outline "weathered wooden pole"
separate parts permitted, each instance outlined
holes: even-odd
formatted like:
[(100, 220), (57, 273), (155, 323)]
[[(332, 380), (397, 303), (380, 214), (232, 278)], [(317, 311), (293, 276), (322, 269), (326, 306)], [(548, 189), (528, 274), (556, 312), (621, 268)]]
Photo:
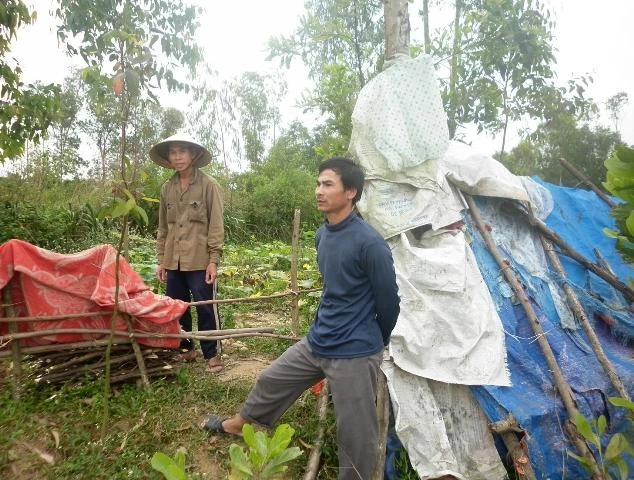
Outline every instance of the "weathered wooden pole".
[(385, 374), (380, 370), (377, 381), (377, 396), (376, 405), (379, 435), (379, 439), (377, 447), (375, 469), (370, 480), (383, 480), (386, 454), (387, 440), (389, 425), (389, 408), (390, 398)]
[(612, 208), (618, 205), (610, 199), (606, 193), (601, 190), (584, 174), (580, 171), (571, 163), (562, 156), (559, 160), (562, 165), (579, 180), (586, 185), (593, 191), (607, 204)]
[(327, 409), (329, 401), (329, 386), (327, 381), (323, 379), (323, 385), (322, 385), (317, 404), (318, 420), (317, 437), (312, 446), (303, 480), (312, 480), (316, 479), (319, 472), (320, 459), (324, 443), (325, 443), (325, 429)]
[[(20, 396), (22, 374), (21, 357), (21, 347), (18, 339), (13, 339), (11, 342), (12, 370), (13, 398), (15, 401), (19, 400)], [(9, 284), (8, 283), (2, 291), (2, 297), (6, 311), (9, 317), (15, 317), (15, 314), (11, 297)], [(17, 334), (19, 330), (17, 322), (11, 322), (8, 326), (8, 330), (10, 334)]]
[(293, 334), (297, 335), (299, 331), (299, 305), (298, 282), (297, 276), (298, 264), (298, 249), (300, 225), (300, 210), (295, 208), (294, 212), (292, 238), (291, 270), (291, 289), (294, 295), (292, 299), (292, 308), (291, 329)]
[(410, 37), (410, 26), (407, 0), (384, 0), (385, 47), (385, 57), (387, 61), (399, 54), (409, 55)]
[(536, 476), (529, 459), (520, 442), (517, 437), (516, 433), (524, 433), (522, 429), (518, 425), (516, 420), (512, 414), (508, 414), (508, 416), (503, 420), (489, 424), (490, 430), (500, 436), (508, 451), (508, 453), (513, 461), (513, 466), (518, 477), (522, 480), (536, 480)]
[[(605, 354), (600, 342), (575, 292), (567, 283), (563, 283), (562, 287), (566, 296), (567, 302), (576, 317), (579, 321), (587, 336), (598, 361), (601, 365), (609, 379), (621, 397), (629, 400), (630, 397), (621, 380), (618, 376), (614, 367)], [(561, 277), (566, 278), (566, 273), (552, 244), (549, 240), (540, 235), (540, 238), (545, 252), (550, 262), (554, 269)]]
[(503, 257), (483, 221), (472, 197), (464, 192), (462, 193), (469, 208), (469, 212), (490, 253), (500, 267), (502, 273), (515, 294), (516, 298), (522, 306), (546, 361), (549, 370), (553, 378), (554, 384), (568, 416), (565, 427), (568, 437), (575, 446), (580, 455), (587, 460), (594, 480), (604, 480), (596, 461), (588, 447), (577, 431), (572, 421), (579, 413), (573, 397), (572, 390), (557, 362), (540, 320), (537, 316), (521, 283), (515, 275), (509, 262)]

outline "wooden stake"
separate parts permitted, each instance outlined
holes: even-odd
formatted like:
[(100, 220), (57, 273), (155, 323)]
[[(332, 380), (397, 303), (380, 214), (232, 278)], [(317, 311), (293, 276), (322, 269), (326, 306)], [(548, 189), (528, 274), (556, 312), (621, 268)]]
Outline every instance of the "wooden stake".
[[(13, 399), (17, 401), (20, 399), (20, 392), (22, 376), (21, 361), (21, 348), (18, 340), (14, 338), (11, 342), (12, 370), (12, 381)], [(3, 290), (3, 300), (9, 317), (15, 317), (14, 309), (10, 292), (10, 286), (8, 283)], [(8, 324), (8, 333), (14, 335), (18, 333), (18, 325), (15, 321)]]
[(134, 331), (130, 317), (128, 314), (122, 314), (127, 326), (130, 338), (139, 369), (144, 387), (148, 390), (152, 388), (151, 387), (147, 373), (145, 362), (138, 343), (135, 337)]
[(291, 290), (295, 294), (292, 300), (292, 311), (291, 330), (294, 335), (298, 335), (299, 331), (299, 301), (297, 276), (298, 264), (298, 248), (300, 224), (300, 210), (295, 208), (294, 212), (292, 242), (291, 269), (290, 275), (291, 277)]
[(601, 190), (584, 174), (580, 171), (571, 163), (562, 156), (559, 160), (562, 165), (579, 180), (586, 185), (593, 191), (607, 204), (612, 208), (618, 205), (611, 200), (605, 192)]
[[(479, 211), (472, 197), (463, 192), (470, 213), (489, 251), (499, 265), (504, 276), (514, 292), (516, 297), (520, 302), (524, 310), (553, 377), (555, 386), (570, 419), (574, 419), (579, 412), (574, 401), (572, 391), (556, 360), (545, 333), (523, 287), (513, 272), (508, 261), (502, 257), (492, 237), (481, 218)], [(592, 478), (596, 480), (604, 480), (594, 457), (572, 423), (568, 420), (566, 430), (570, 439), (576, 447), (579, 454), (588, 460), (592, 473)]]
[(317, 402), (318, 418), (317, 438), (313, 444), (309, 457), (303, 480), (316, 480), (319, 469), (322, 447), (323, 449), (325, 434), (325, 428), (327, 409), (329, 401), (329, 387), (328, 383), (325, 379)]
[(376, 462), (374, 471), (370, 480), (383, 480), (384, 476), (384, 470), (386, 454), (387, 438), (389, 426), (389, 406), (390, 400), (386, 377), (380, 369), (377, 381), (377, 403), (378, 437), (377, 451), (375, 453)]
[[(610, 381), (622, 398), (630, 399), (629, 395), (622, 382), (618, 376), (614, 367), (606, 356), (602, 347), (600, 341), (591, 325), (579, 300), (575, 292), (567, 283), (563, 283), (562, 287), (566, 296), (567, 302), (576, 317), (579, 321), (589, 340), (594, 353)], [(542, 243), (544, 250), (554, 269), (559, 275), (566, 278), (566, 273), (550, 241), (540, 235), (540, 239)]]
[(515, 470), (521, 480), (537, 480), (528, 456), (522, 447), (515, 432), (523, 432), (513, 415), (509, 414), (504, 420), (489, 424), (490, 430), (501, 437), (513, 462)]

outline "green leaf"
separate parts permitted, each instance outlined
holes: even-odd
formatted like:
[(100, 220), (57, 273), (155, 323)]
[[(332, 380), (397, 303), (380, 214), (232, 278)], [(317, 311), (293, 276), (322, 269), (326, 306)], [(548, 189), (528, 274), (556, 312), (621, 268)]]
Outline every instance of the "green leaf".
[(605, 432), (607, 424), (606, 418), (604, 415), (600, 415), (597, 421), (597, 428), (599, 437), (603, 435)]
[(634, 211), (630, 213), (630, 214), (625, 221), (628, 232), (624, 232), (624, 233), (628, 233), (630, 237), (634, 237)]
[(624, 398), (618, 397), (609, 397), (609, 399), (608, 399), (610, 403), (616, 406), (625, 408), (633, 412), (634, 412), (634, 402)]
[[(253, 478), (253, 473), (248, 458), (246, 454), (242, 448), (235, 444), (231, 444), (229, 449), (229, 453), (231, 461), (232, 473), (235, 471), (244, 474), (249, 475), (245, 478)], [(237, 478), (243, 478), (242, 476)]]
[(593, 444), (598, 446), (599, 442), (588, 420), (581, 413), (577, 412), (573, 418), (573, 422), (576, 426), (579, 432), (584, 438), (585, 440), (593, 443)]
[(185, 470), (186, 462), (186, 449), (183, 447), (179, 447), (176, 452), (174, 456), (174, 459), (177, 464), (183, 469), (183, 472)]
[(588, 460), (584, 457), (579, 456), (570, 451), (566, 451), (567, 455), (573, 458), (583, 465), (588, 468), (590, 468), (591, 464), (589, 460)]
[(625, 438), (621, 433), (615, 433), (610, 440), (606, 448), (605, 453), (605, 458), (610, 461), (615, 459), (620, 456), (621, 453), (629, 448), (629, 444)]
[(162, 452), (156, 452), (151, 459), (151, 464), (152, 468), (162, 473), (166, 480), (188, 480), (188, 476), (182, 467), (171, 458)]
[(268, 478), (271, 476), (284, 471), (289, 467), (283, 465), (302, 455), (302, 451), (297, 447), (291, 447), (293, 448), (288, 448), (271, 458), (262, 471), (262, 478)]
[(295, 432), (295, 431), (290, 425), (286, 424), (280, 424), (276, 429), (272, 438), (270, 442), (270, 447), (269, 456), (273, 457), (281, 453), (290, 443)]
[(133, 208), (130, 213), (135, 218), (139, 221), (146, 225), (150, 224), (149, 223), (149, 220), (147, 214), (143, 208), (136, 204), (135, 204)]
[(620, 480), (629, 480), (629, 479), (628, 475), (629, 471), (627, 464), (624, 459), (620, 458), (613, 463), (617, 466), (619, 472), (619, 476)]

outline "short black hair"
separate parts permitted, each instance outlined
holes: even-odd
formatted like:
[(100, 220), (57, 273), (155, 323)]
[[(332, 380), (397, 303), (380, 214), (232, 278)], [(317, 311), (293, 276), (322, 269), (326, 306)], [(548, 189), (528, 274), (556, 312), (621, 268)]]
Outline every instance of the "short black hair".
[(353, 199), (353, 204), (356, 204), (361, 198), (364, 186), (365, 176), (363, 169), (351, 159), (343, 157), (333, 157), (322, 162), (318, 168), (319, 174), (325, 170), (330, 169), (336, 172), (341, 178), (345, 190), (356, 189), (357, 193)]

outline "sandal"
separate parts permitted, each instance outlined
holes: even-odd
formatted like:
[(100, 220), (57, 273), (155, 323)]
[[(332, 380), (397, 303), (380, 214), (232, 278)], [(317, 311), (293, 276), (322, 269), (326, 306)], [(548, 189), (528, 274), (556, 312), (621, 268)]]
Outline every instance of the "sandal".
[(223, 434), (228, 434), (223, 427), (222, 424), (228, 417), (223, 417), (216, 415), (210, 415), (206, 420), (206, 421), (201, 424), (201, 428), (206, 431), (210, 433)]
[(174, 358), (175, 361), (183, 363), (193, 362), (196, 361), (198, 354), (196, 350), (188, 350), (188, 351), (181, 353), (177, 354)]
[(220, 373), (224, 368), (224, 367), (221, 362), (213, 365), (210, 364), (211, 360), (218, 357), (213, 357), (208, 360), (206, 371), (210, 373)]

